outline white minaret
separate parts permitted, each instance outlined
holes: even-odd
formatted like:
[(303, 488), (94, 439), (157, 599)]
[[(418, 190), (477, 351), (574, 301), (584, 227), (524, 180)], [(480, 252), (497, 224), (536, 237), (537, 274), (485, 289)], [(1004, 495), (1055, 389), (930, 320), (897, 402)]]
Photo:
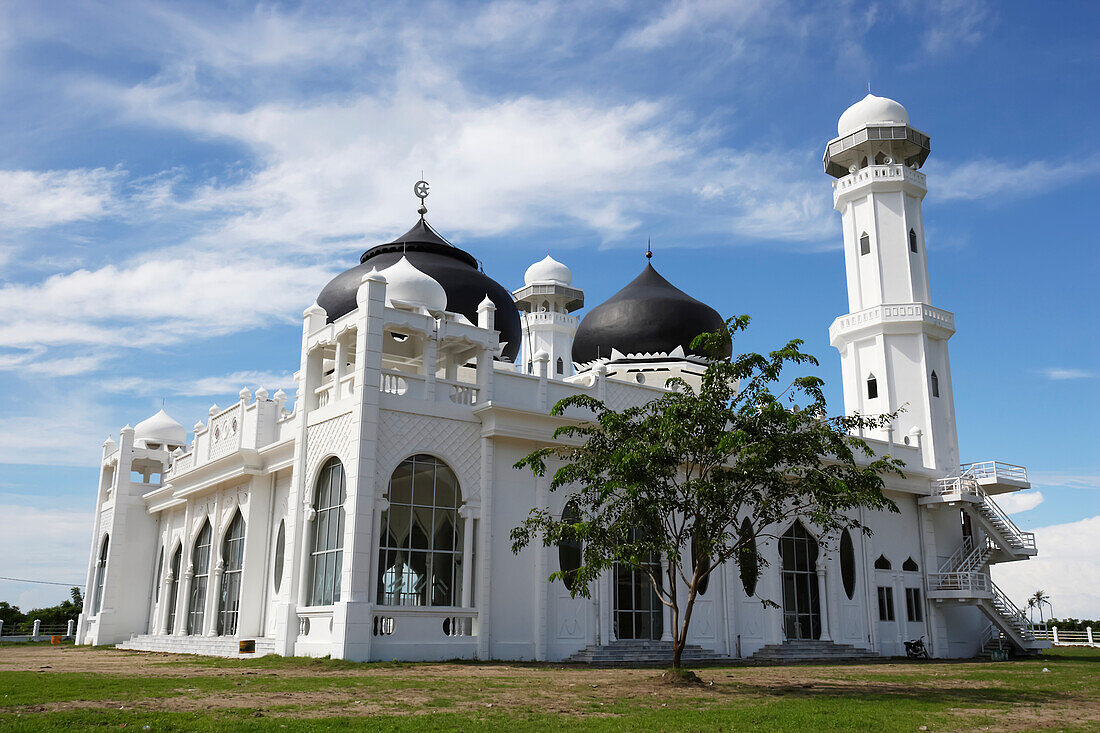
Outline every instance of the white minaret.
[(838, 122), (838, 137), (829, 142), (824, 156), (825, 172), (838, 179), (833, 183), (835, 208), (842, 216), (849, 313), (836, 319), (830, 328), (831, 342), (841, 353), (846, 412), (873, 415), (905, 408), (892, 429), (872, 437), (921, 446), (925, 465), (944, 470), (960, 467), (947, 341), (954, 332), (954, 314), (931, 306), (921, 201), (927, 193), (925, 175), (919, 171), (930, 151), (930, 137), (909, 125), (908, 111), (898, 102), (870, 94), (846, 110)]
[(548, 255), (544, 259), (530, 266), (524, 274), (525, 286), (513, 292), (513, 296), (520, 311), (523, 343), (519, 363), (522, 372), (534, 373), (534, 356), (543, 350), (549, 355), (548, 377), (560, 379), (573, 375), (572, 344), (580, 320), (571, 313), (584, 306), (584, 292), (571, 286), (571, 270)]

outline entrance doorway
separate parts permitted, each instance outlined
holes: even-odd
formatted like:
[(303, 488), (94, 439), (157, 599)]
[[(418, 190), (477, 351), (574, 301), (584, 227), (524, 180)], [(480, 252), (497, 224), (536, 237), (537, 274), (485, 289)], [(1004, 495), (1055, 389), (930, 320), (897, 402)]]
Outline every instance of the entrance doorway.
[(787, 640), (804, 639), (819, 639), (821, 634), (820, 602), (816, 563), (819, 552), (818, 544), (800, 522), (796, 521), (781, 538), (779, 548), (782, 561), (782, 588), (784, 623), (784, 632)]
[[(663, 606), (647, 573), (617, 564), (615, 569), (614, 616), (615, 635), (617, 639), (629, 639), (660, 640), (663, 633)], [(660, 581), (661, 576), (661, 564), (657, 556), (651, 555), (642, 565)]]

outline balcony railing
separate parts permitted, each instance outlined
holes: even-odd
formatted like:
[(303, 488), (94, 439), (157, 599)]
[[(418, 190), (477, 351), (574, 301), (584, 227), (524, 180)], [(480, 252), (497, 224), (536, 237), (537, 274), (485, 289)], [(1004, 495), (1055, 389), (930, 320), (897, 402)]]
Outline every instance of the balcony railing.
[[(427, 399), (427, 381), (425, 376), (390, 370), (383, 370), (380, 383), (380, 391), (384, 393), (414, 399)], [(470, 406), (478, 403), (479, 388), (474, 384), (450, 380), (436, 379), (435, 384), (435, 401)]]
[(1027, 471), (1025, 467), (1020, 466), (1000, 461), (992, 460), (979, 462), (965, 463), (961, 466), (962, 474), (978, 480), (999, 479), (1003, 478), (1023, 482), (1029, 482)]

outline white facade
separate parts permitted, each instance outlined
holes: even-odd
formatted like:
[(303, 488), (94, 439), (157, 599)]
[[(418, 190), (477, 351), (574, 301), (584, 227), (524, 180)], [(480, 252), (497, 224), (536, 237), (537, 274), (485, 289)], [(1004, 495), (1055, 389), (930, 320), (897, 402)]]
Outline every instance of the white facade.
[[(560, 660), (629, 639), (670, 639), (669, 614), (635, 607), (617, 597), (615, 572), (605, 575), (589, 599), (571, 598), (562, 582), (546, 582), (569, 552), (535, 545), (514, 556), (508, 534), (535, 506), (562, 513), (563, 497), (514, 463), (547, 442), (561, 421), (548, 415), (551, 405), (571, 394), (592, 394), (616, 409), (652, 399), (670, 374), (696, 380), (703, 364), (682, 350), (642, 355), (620, 353), (583, 365), (573, 364), (571, 348), (583, 299), (565, 266), (549, 257), (531, 267), (516, 296), (524, 338), (517, 365), (498, 360), (501, 349), (494, 304), (486, 297), (473, 320), (447, 309), (447, 292), (407, 260), (363, 275), (354, 310), (332, 321), (316, 303), (304, 312), (297, 397), (244, 389), (228, 407), (213, 406), (187, 443), (184, 429), (162, 413), (105, 443), (89, 564), (87, 601), (77, 632), (80, 643), (124, 643), (132, 648), (234, 653), (240, 639), (256, 640), (258, 652), (367, 660), (476, 658)], [(718, 568), (697, 603), (688, 642), (717, 657), (740, 657), (799, 638), (892, 655), (903, 653), (903, 641), (925, 636), (934, 657), (971, 656), (997, 631), (1024, 649), (1038, 644), (989, 580), (988, 563), (1033, 556), (1035, 540), (1000, 513), (989, 494), (1027, 487), (1026, 472), (1003, 464), (959, 465), (947, 341), (954, 331), (952, 315), (930, 305), (921, 205), (925, 189), (920, 145), (868, 138), (873, 128), (910, 129), (900, 104), (864, 101), (847, 112), (825, 158), (844, 226), (850, 313), (835, 320), (830, 335), (842, 358), (846, 410), (877, 413), (907, 406), (891, 430), (867, 438), (876, 451), (904, 459), (906, 477), (886, 480), (900, 513), (866, 513), (859, 518), (875, 532), (817, 545), (816, 528), (805, 522), (775, 531), (813, 549), (811, 563), (785, 576), (778, 541), (760, 545), (768, 564), (753, 588), (732, 564)], [(801, 584), (799, 598), (784, 590), (784, 580)], [(869, 374), (875, 377), (878, 397), (867, 396)]]

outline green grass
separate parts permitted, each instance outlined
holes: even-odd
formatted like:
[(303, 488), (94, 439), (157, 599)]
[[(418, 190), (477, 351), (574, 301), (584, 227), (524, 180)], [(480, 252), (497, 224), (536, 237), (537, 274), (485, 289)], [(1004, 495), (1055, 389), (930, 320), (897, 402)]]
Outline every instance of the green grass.
[[(1096, 730), (1100, 725), (1100, 650), (1058, 649), (1043, 658), (1002, 663), (919, 663), (900, 665), (814, 665), (786, 668), (722, 667), (698, 669), (703, 685), (662, 683), (659, 670), (636, 672), (591, 671), (557, 665), (498, 665), (459, 663), (443, 667), (404, 663), (360, 664), (331, 660), (268, 658), (240, 661), (181, 656), (158, 666), (161, 676), (40, 671), (0, 671), (0, 729), (18, 731), (113, 729), (167, 731), (263, 730), (500, 731), (701, 731), (759, 729), (809, 733), (819, 731), (916, 731), (923, 725), (929, 730), (1016, 729)], [(164, 711), (173, 701), (190, 704), (194, 711)], [(361, 704), (381, 710), (373, 715), (355, 714)], [(79, 704), (79, 709), (51, 709), (51, 704)], [(317, 693), (288, 698), (286, 693)], [(99, 655), (123, 653), (99, 650)]]

